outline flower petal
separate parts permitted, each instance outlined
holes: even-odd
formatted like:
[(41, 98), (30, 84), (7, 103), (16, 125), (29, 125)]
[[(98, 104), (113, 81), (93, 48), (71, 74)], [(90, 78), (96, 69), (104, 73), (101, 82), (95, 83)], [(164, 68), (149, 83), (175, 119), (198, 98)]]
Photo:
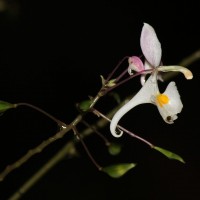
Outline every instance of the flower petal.
[(146, 80), (146, 74), (142, 74), (140, 78), (141, 85), (143, 86), (145, 84)]
[[(146, 59), (144, 62), (144, 70), (149, 70), (154, 69), (154, 68)], [(142, 74), (140, 80), (142, 87), (146, 81), (146, 74)], [(151, 73), (150, 71), (149, 73)]]
[(165, 122), (170, 124), (174, 123), (172, 122), (177, 119), (177, 114), (180, 113), (183, 107), (183, 105), (181, 101), (180, 96), (177, 89), (175, 82), (170, 82), (165, 91), (163, 94), (167, 96), (169, 100), (170, 101), (162, 106), (160, 106), (156, 101), (156, 104), (161, 115)]
[(123, 133), (123, 131), (119, 131), (121, 132), (119, 133), (116, 132), (117, 125), (120, 119), (130, 110), (138, 105), (146, 103), (155, 103), (153, 102), (152, 101), (152, 95), (156, 94), (154, 93), (159, 93), (157, 83), (157, 76), (158, 75), (154, 74), (152, 75), (151, 75), (144, 85), (136, 95), (127, 103), (118, 110), (113, 117), (110, 124), (110, 130), (113, 136), (117, 137), (121, 137)]
[(155, 67), (159, 66), (161, 59), (162, 52), (161, 45), (158, 39), (154, 29), (153, 28), (153, 27), (146, 23), (144, 23), (144, 25), (142, 29), (140, 41), (141, 48), (144, 55), (147, 60), (151, 65)]
[(192, 79), (193, 77), (193, 76), (192, 72), (188, 69), (184, 67), (180, 66), (159, 66), (158, 69), (158, 71), (167, 72), (173, 71), (175, 72), (179, 72), (183, 73), (186, 79)]
[[(146, 59), (144, 63), (144, 68), (145, 70), (151, 70), (151, 69), (154, 69), (154, 67)], [(160, 73), (157, 75), (158, 78), (157, 79), (163, 82), (164, 80), (163, 81), (162, 74)], [(150, 71), (149, 73), (151, 73)], [(160, 67), (160, 66), (159, 66)], [(142, 83), (142, 82), (141, 83)], [(142, 84), (143, 85), (143, 84)]]
[(153, 67), (146, 59), (144, 62), (144, 66), (145, 70), (154, 69), (154, 65)]

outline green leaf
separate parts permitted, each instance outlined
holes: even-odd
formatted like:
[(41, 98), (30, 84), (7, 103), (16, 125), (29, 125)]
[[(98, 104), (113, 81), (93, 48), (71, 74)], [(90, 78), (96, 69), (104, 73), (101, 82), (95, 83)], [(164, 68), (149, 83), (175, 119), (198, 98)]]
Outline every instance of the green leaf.
[(88, 111), (90, 107), (92, 100), (86, 100), (82, 101), (79, 105), (79, 108), (84, 112)]
[(118, 155), (121, 151), (121, 145), (115, 143), (111, 143), (108, 147), (108, 150), (111, 155)]
[(122, 164), (118, 164), (109, 166), (103, 168), (102, 171), (104, 172), (113, 178), (119, 178), (125, 174), (131, 169), (135, 167), (137, 165), (134, 163), (120, 163)]
[(15, 105), (4, 101), (0, 101), (0, 113), (4, 112), (9, 109), (14, 108), (15, 108)]
[(108, 82), (106, 85), (108, 87), (112, 87), (117, 84), (115, 82), (116, 79), (112, 79), (109, 81)]
[(104, 86), (109, 87), (114, 87), (112, 86), (116, 85), (115, 80), (117, 79), (112, 79), (107, 82), (106, 81), (102, 75), (100, 75), (103, 88)]
[(185, 160), (184, 162), (183, 158), (176, 154), (172, 152), (167, 150), (160, 147), (154, 146), (153, 148), (163, 154), (170, 159), (178, 160), (179, 161), (183, 163), (185, 163)]

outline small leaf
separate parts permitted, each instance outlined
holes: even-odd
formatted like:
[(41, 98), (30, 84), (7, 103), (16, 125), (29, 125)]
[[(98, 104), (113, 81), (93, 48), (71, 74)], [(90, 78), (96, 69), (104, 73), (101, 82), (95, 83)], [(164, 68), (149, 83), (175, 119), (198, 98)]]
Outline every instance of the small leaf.
[(105, 85), (108, 87), (114, 87), (112, 86), (116, 85), (115, 80), (117, 79), (112, 79)]
[(4, 101), (0, 101), (0, 113), (4, 112), (9, 109), (17, 107), (15, 105)]
[(113, 178), (119, 178), (129, 171), (131, 169), (135, 167), (137, 165), (134, 163), (122, 163), (120, 164), (119, 164), (108, 166), (102, 169), (102, 171), (106, 173)]
[(102, 75), (100, 75), (103, 88), (105, 86), (110, 87), (114, 87), (112, 86), (116, 85), (115, 80), (117, 79), (112, 79), (107, 82)]
[(92, 101), (90, 100), (86, 100), (82, 101), (79, 105), (79, 108), (84, 112), (88, 111), (90, 107)]
[(108, 148), (108, 150), (110, 154), (116, 156), (114, 155), (118, 155), (121, 151), (121, 145), (115, 143), (111, 143)]
[(153, 148), (163, 154), (170, 159), (174, 159), (179, 161), (183, 163), (185, 163), (185, 162), (182, 157), (181, 157), (178, 155), (172, 152), (167, 150), (160, 147), (154, 146)]

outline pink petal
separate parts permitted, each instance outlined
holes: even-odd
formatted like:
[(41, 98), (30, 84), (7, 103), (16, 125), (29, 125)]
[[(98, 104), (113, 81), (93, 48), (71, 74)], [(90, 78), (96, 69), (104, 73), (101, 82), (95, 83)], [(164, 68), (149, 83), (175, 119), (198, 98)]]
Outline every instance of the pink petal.
[(161, 60), (161, 56), (162, 52), (161, 45), (158, 39), (154, 29), (153, 28), (153, 27), (146, 23), (144, 23), (144, 25), (142, 29), (140, 41), (141, 48), (144, 55), (147, 60), (151, 65), (155, 67), (159, 66)]

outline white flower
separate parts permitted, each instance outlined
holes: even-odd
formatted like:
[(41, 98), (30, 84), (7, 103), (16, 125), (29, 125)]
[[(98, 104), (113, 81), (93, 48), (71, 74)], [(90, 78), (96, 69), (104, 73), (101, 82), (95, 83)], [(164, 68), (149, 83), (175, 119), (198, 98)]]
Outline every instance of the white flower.
[[(161, 46), (159, 41), (153, 28), (149, 25), (145, 23), (142, 30), (141, 37), (141, 47), (144, 55), (146, 59), (144, 66), (145, 70), (150, 68), (154, 68), (152, 74), (144, 84), (138, 93), (127, 103), (116, 112), (112, 119), (110, 126), (110, 130), (113, 136), (119, 137), (123, 134), (122, 130), (119, 134), (116, 132), (116, 128), (119, 121), (127, 112), (136, 106), (141, 104), (150, 103), (156, 105), (162, 117), (166, 123), (172, 124), (177, 118), (177, 114), (180, 113), (183, 107), (175, 82), (170, 82), (166, 89), (164, 93), (161, 94), (159, 90), (157, 81), (159, 72), (177, 71), (181, 72), (185, 75), (186, 79), (192, 79), (193, 77), (191, 71), (184, 67), (180, 66), (159, 66), (161, 58)], [(138, 71), (142, 68), (141, 63), (137, 59), (133, 59), (134, 62), (136, 60), (138, 64), (133, 66), (137, 66), (131, 69)]]

